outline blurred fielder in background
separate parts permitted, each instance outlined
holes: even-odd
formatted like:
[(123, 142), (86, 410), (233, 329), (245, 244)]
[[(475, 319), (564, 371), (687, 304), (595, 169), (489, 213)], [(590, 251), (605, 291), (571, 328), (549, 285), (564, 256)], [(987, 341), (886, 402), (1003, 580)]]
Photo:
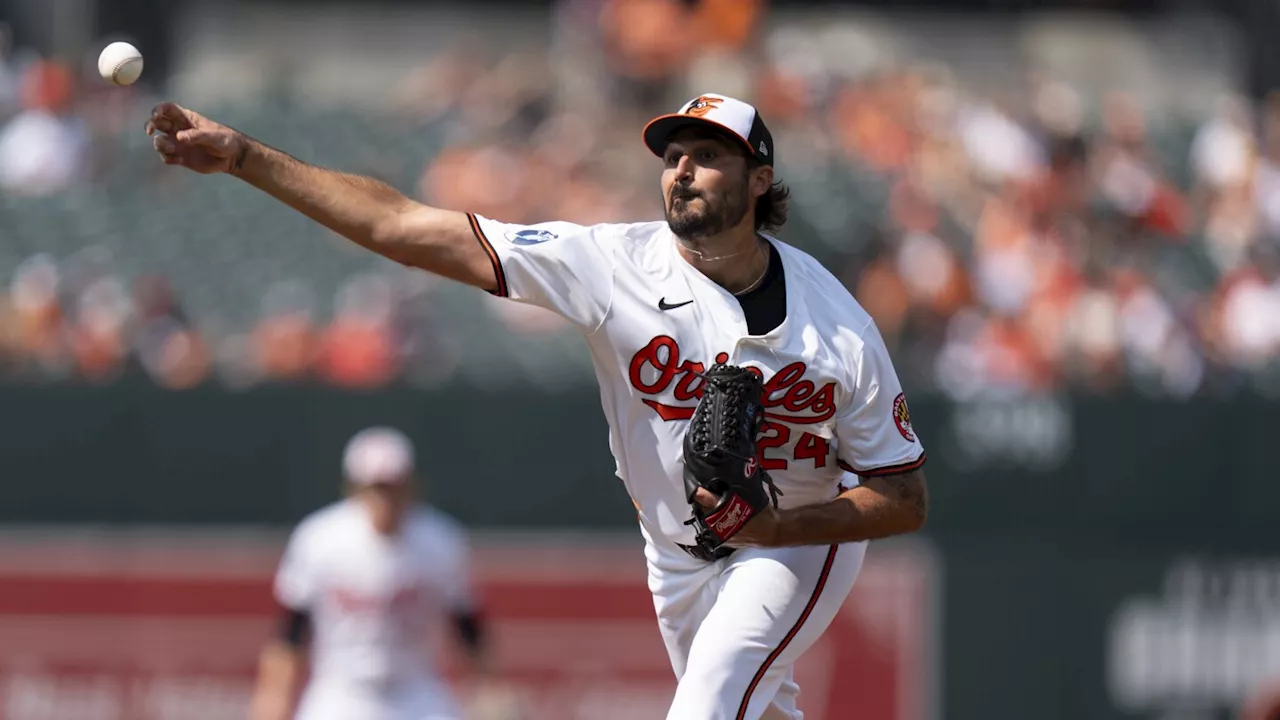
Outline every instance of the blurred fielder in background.
[[(434, 631), (441, 620), (452, 621), (476, 668), (483, 669), (487, 663), (481, 623), (468, 574), (468, 540), (457, 522), (431, 506), (415, 501), (415, 451), (409, 439), (397, 430), (378, 426), (358, 433), (347, 444), (342, 462), (347, 497), (306, 516), (290, 537), (275, 580), (275, 595), (283, 610), (279, 634), (263, 648), (251, 720), (393, 720), (459, 720), (463, 715), (459, 704), (432, 664)], [(307, 664), (309, 646), (310, 676), (295, 710), (295, 703)]]

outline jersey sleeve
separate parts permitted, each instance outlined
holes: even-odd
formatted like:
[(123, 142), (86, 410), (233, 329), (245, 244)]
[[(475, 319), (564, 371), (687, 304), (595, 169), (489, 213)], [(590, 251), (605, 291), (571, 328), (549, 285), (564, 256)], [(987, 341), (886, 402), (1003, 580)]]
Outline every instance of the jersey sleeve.
[(507, 224), (475, 214), (469, 214), (472, 230), (490, 257), (497, 281), (496, 295), (556, 312), (588, 334), (598, 328), (608, 310), (612, 297), (614, 278), (614, 259), (610, 248), (601, 243), (600, 226), (585, 226), (559, 221), (528, 225)]
[(836, 417), (837, 454), (841, 468), (862, 477), (898, 474), (921, 468), (925, 463), (926, 457), (923, 445), (913, 429), (905, 395), (887, 349), (873, 323), (864, 330), (854, 368), (853, 389), (848, 404)]
[(319, 585), (318, 572), (315, 561), (314, 536), (310, 524), (303, 524), (293, 531), (287, 543), (275, 576), (273, 589), (276, 600), (282, 605), (293, 610), (309, 610), (314, 604), (317, 598)]

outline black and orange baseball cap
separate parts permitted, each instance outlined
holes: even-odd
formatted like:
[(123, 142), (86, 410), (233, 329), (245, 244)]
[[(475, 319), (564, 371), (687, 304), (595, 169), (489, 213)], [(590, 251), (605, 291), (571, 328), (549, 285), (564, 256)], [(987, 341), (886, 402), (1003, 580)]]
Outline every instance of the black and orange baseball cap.
[(647, 124), (643, 131), (643, 141), (652, 153), (661, 157), (672, 134), (686, 126), (697, 126), (710, 128), (741, 144), (746, 150), (749, 156), (762, 164), (773, 166), (774, 149), (772, 137), (755, 107), (743, 101), (720, 94), (705, 93), (689, 101), (677, 112), (656, 117)]

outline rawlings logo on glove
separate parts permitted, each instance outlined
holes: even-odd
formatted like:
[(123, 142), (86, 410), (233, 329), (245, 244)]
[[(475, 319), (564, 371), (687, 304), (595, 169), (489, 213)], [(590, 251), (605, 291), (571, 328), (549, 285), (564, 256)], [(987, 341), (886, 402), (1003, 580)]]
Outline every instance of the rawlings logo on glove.
[[(683, 443), (684, 477), (687, 499), (692, 507), (693, 517), (685, 523), (695, 527), (697, 546), (710, 558), (750, 520), (772, 503), (776, 508), (778, 491), (769, 475), (759, 467), (757, 457), (757, 438), (764, 415), (762, 401), (763, 387), (759, 376), (744, 368), (716, 363), (703, 376), (703, 394), (695, 410)], [(715, 507), (706, 508), (695, 501), (698, 488), (705, 489), (719, 499)]]
[(719, 511), (714, 511), (704, 517), (704, 521), (710, 530), (712, 530), (717, 538), (723, 541), (731, 537), (754, 515), (754, 511), (744, 499), (733, 494), (727, 500), (727, 505)]

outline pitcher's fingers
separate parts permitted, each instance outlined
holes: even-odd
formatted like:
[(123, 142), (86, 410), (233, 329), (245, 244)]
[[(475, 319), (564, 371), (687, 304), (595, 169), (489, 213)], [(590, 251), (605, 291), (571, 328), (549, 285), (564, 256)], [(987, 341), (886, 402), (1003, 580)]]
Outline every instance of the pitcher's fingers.
[(158, 153), (165, 164), (169, 165), (182, 164), (181, 154), (174, 148), (157, 142), (153, 142)]
[(148, 123), (150, 135), (156, 131), (172, 135), (176, 130), (175, 126), (172, 120), (164, 117), (153, 117)]
[(201, 117), (198, 113), (174, 104), (173, 108), (181, 117), (181, 122), (185, 128), (193, 128), (201, 125)]
[(224, 133), (202, 128), (180, 130), (174, 137), (179, 141), (185, 143), (210, 147), (217, 147), (222, 145), (226, 139)]
[(173, 154), (177, 152), (178, 146), (176, 141), (170, 136), (161, 134), (153, 136), (153, 147), (162, 154)]
[(187, 129), (193, 126), (186, 112), (179, 106), (170, 102), (157, 104), (153, 109), (150, 122), (153, 128), (165, 133), (172, 134), (180, 130)]

